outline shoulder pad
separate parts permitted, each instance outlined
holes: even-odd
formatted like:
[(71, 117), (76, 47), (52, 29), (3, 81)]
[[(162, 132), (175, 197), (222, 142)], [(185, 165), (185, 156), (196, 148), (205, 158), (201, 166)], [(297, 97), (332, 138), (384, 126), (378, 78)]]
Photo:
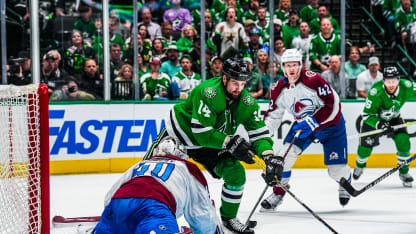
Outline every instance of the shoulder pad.
[(376, 95), (378, 91), (377, 88), (373, 88), (369, 91), (369, 95), (374, 96)]
[(245, 94), (243, 98), (243, 101), (245, 104), (250, 106), (254, 104), (255, 100), (251, 95), (247, 94)]
[(216, 88), (214, 87), (208, 87), (204, 89), (204, 95), (208, 98), (212, 98), (216, 96), (217, 92)]

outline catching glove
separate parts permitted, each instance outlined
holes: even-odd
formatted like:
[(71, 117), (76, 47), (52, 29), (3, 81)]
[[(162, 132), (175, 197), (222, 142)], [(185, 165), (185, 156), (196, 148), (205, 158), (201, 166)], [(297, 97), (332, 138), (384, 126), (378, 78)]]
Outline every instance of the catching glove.
[(235, 136), (231, 138), (229, 142), (226, 145), (226, 149), (234, 158), (238, 160), (243, 161), (249, 164), (253, 164), (254, 162), (252, 158), (254, 156), (249, 153), (251, 146), (244, 138), (239, 135), (235, 135)]
[(293, 128), (294, 131), (302, 130), (302, 131), (298, 138), (300, 139), (308, 137), (316, 128), (320, 125), (313, 116), (307, 116), (300, 122), (296, 124)]
[(262, 156), (266, 164), (266, 169), (264, 174), (262, 174), (263, 177), (265, 181), (268, 185), (273, 186), (277, 184), (276, 179), (280, 181), (282, 176), (284, 159), (280, 156), (276, 156), (272, 154), (266, 154)]

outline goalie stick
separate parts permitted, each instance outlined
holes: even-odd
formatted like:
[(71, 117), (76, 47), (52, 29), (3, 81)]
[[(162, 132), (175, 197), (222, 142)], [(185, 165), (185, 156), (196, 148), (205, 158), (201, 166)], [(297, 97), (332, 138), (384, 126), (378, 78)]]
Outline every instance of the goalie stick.
[(101, 216), (78, 217), (74, 217), (68, 218), (61, 216), (54, 216), (52, 220), (52, 223), (54, 227), (71, 227), (79, 225), (96, 225), (99, 221), (101, 217)]
[(367, 190), (371, 188), (375, 185), (398, 170), (412, 161), (416, 158), (416, 154), (412, 156), (412, 157), (401, 163), (397, 166), (388, 171), (367, 185), (361, 189), (360, 190), (356, 190), (343, 176), (340, 181), (340, 185), (349, 193), (354, 197), (355, 197), (359, 195)]

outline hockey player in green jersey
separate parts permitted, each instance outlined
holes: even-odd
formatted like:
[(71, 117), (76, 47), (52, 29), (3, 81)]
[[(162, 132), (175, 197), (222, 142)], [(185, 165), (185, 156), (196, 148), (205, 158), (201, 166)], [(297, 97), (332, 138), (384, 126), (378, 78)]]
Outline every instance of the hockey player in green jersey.
[[(240, 222), (237, 218), (238, 209), (242, 198), (245, 181), (245, 170), (240, 162), (253, 163), (252, 156), (249, 152), (250, 147), (265, 160), (267, 167), (264, 178), (269, 185), (273, 185), (275, 176), (280, 180), (282, 172), (283, 158), (279, 156), (275, 156), (273, 152), (273, 142), (270, 136), (269, 131), (260, 115), (259, 105), (244, 87), (251, 76), (247, 64), (240, 60), (229, 58), (224, 62), (223, 71), (224, 75), (212, 78), (195, 87), (184, 102), (176, 104), (170, 112), (164, 128), (148, 151), (149, 156), (159, 140), (167, 135), (176, 137), (184, 144), (190, 157), (204, 166), (214, 178), (223, 179), (224, 183), (222, 188), (220, 212), (224, 226), (233, 233), (255, 233), (252, 229), (254, 222), (247, 225)], [(237, 127), (241, 124), (248, 134), (251, 145), (242, 136), (236, 135)]]
[[(373, 85), (368, 94), (364, 109), (364, 120), (361, 128), (361, 132), (367, 132), (376, 129), (384, 129), (383, 134), (361, 137), (358, 148), (356, 162), (356, 167), (353, 172), (353, 178), (357, 180), (362, 174), (367, 162), (368, 158), (371, 154), (373, 147), (379, 145), (379, 137), (384, 134), (393, 139), (397, 150), (397, 159), (399, 163), (407, 160), (410, 156), (410, 144), (409, 135), (406, 128), (393, 129), (393, 126), (405, 123), (400, 114), (400, 109), (405, 104), (408, 99), (416, 97), (416, 84), (408, 80), (403, 79), (399, 79), (399, 74), (397, 68), (393, 66), (389, 66), (384, 69), (383, 74), (383, 81), (378, 81)], [(403, 183), (403, 187), (412, 187), (413, 178), (409, 173), (409, 164), (399, 169), (399, 177)]]

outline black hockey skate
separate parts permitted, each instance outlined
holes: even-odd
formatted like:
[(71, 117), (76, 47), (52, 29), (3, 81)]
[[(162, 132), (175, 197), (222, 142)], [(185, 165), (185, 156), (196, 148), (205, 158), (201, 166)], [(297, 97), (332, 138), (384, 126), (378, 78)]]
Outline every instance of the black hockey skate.
[[(275, 189), (274, 187), (274, 191), (266, 198), (262, 201), (261, 206), (260, 212), (274, 212), (275, 208), (282, 203), (284, 197), (286, 192), (285, 191), (285, 190), (280, 187), (278, 187), (276, 188), (276, 192), (275, 194)], [(291, 187), (287, 184), (286, 186), (285, 184), (285, 188), (288, 189)]]
[(273, 211), (278, 205), (282, 203), (283, 198), (285, 194), (279, 194), (277, 195), (273, 193), (271, 194), (261, 202), (261, 206), (262, 208), (260, 211), (262, 212)]
[(339, 201), (342, 206), (343, 206), (347, 205), (350, 199), (351, 196), (340, 184), (339, 189)]
[(409, 173), (405, 173), (407, 174), (399, 174), (399, 177), (402, 182), (403, 186), (406, 187), (412, 187), (412, 183), (414, 179), (413, 178)]
[[(250, 229), (250, 224), (249, 222), (249, 226), (246, 225), (242, 223), (236, 218), (231, 218), (221, 217), (222, 221), (223, 224), (225, 228), (235, 234), (253, 234), (255, 233), (254, 230)], [(250, 222), (255, 222), (255, 223), (254, 227), (257, 223), (256, 221), (250, 221)], [(253, 226), (254, 223), (252, 223)]]
[(361, 168), (358, 167), (354, 168), (353, 172), (353, 176), (354, 180), (358, 180), (361, 176), (363, 174), (364, 168)]

